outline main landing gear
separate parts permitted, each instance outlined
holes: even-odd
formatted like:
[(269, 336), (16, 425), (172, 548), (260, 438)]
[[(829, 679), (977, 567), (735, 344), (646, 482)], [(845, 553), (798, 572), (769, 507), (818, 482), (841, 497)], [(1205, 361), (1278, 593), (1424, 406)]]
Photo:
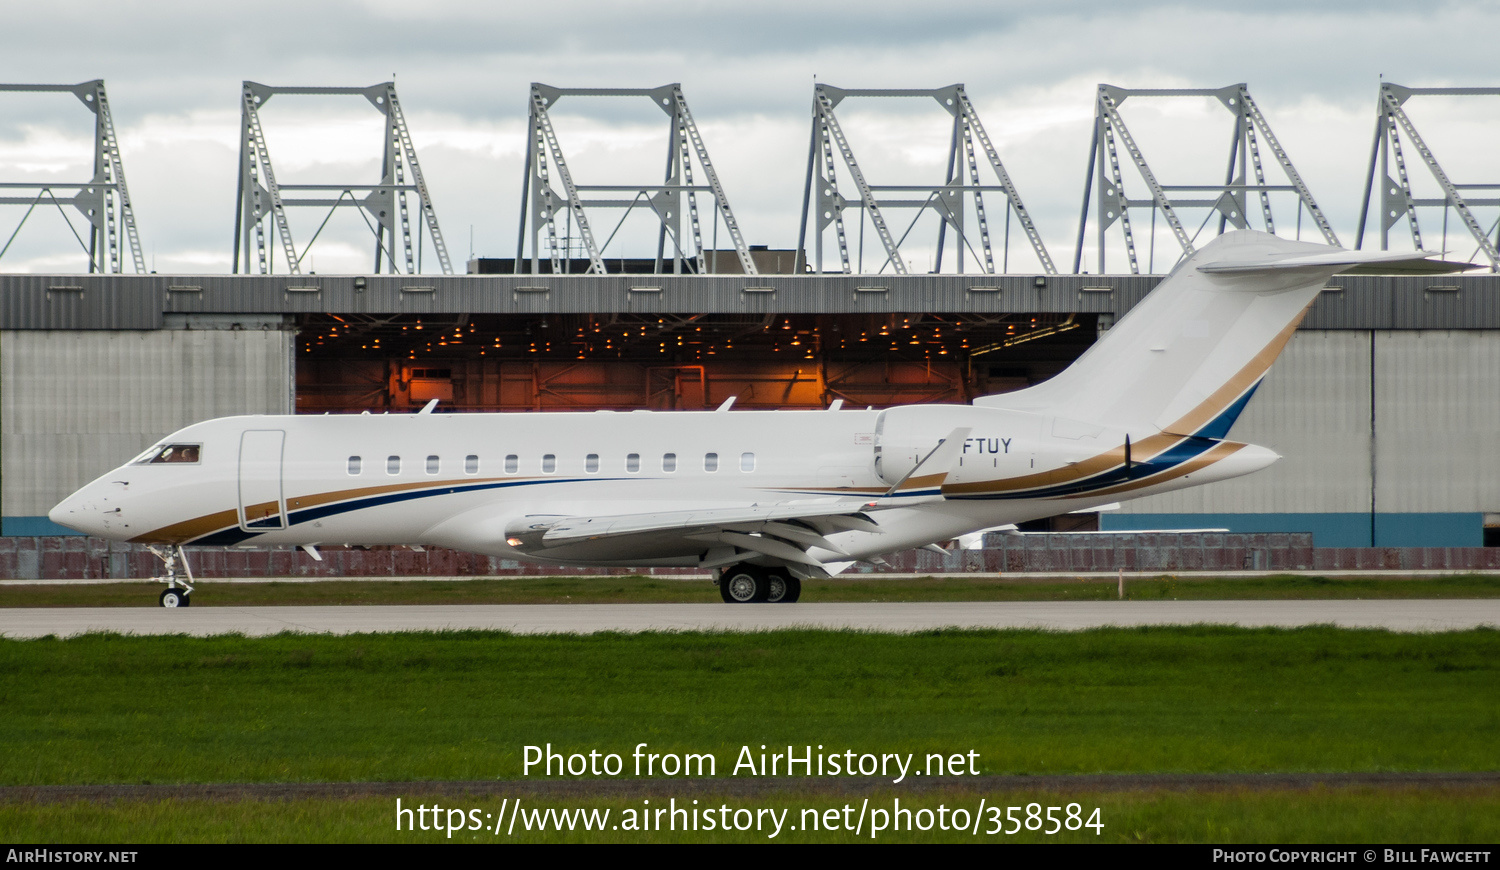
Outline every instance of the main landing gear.
[[(155, 546), (148, 547), (153, 554), (164, 563), (165, 575), (155, 576), (151, 580), (166, 582), (168, 587), (159, 597), (160, 606), (169, 608), (190, 606), (193, 577), (184, 552), (179, 544), (167, 549), (162, 549)], [(179, 569), (186, 579), (179, 578)]]
[(800, 598), (801, 585), (799, 580), (783, 569), (777, 568), (767, 568), (741, 563), (723, 570), (718, 581), (722, 599), (727, 603), (794, 603)]

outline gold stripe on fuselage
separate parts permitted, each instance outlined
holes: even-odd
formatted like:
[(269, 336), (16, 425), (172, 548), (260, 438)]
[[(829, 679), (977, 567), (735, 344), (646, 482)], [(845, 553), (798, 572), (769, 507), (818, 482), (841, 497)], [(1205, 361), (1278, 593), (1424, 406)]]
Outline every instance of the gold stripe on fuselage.
[[(490, 483), (503, 481), (522, 482), (539, 479), (520, 477), (446, 480), (391, 484), (300, 495), (286, 500), (288, 512), (331, 503), (375, 496), (396, 492)], [(132, 538), (131, 542), (182, 544), (223, 529), (239, 526), (238, 509), (228, 509), (172, 524)], [(247, 507), (247, 518), (260, 519), (275, 513), (273, 501)]]
[(1198, 430), (1218, 416), (1266, 374), (1311, 308), (1311, 302), (1285, 328), (1238, 372), (1210, 396), (1191, 411), (1167, 427), (1164, 431), (1180, 434), (1190, 434)]
[[(1311, 308), (1312, 302), (1226, 383), (1187, 414), (1178, 419), (1163, 432), (1133, 443), (1133, 450), (1148, 458), (1161, 454), (1204, 425), (1219, 415), (1267, 372)], [(1008, 479), (942, 485), (943, 494), (963, 495), (1006, 492), (1068, 484), (1124, 465), (1123, 444), (1066, 467)], [(175, 523), (132, 538), (131, 542), (181, 544), (238, 524), (238, 509), (229, 509)], [(509, 480), (518, 482), (535, 478), (489, 478), (481, 481), (467, 480), (394, 484), (299, 496), (287, 501), (289, 511), (345, 500), (407, 490)], [(1187, 474), (1232, 453), (1242, 444), (1220, 454), (1228, 442), (1183, 465), (1180, 474)], [(1081, 494), (1086, 495), (1108, 494), (1155, 484), (1181, 475), (1174, 475)], [(885, 492), (880, 487), (838, 487), (837, 492), (876, 494)], [(926, 481), (939, 475), (926, 475), (908, 482), (903, 488), (927, 486)]]
[(1197, 456), (1161, 473), (1114, 486), (1081, 493), (1063, 496), (1063, 498), (1090, 498), (1126, 492), (1153, 486), (1185, 476), (1215, 463), (1242, 449), (1246, 444), (1235, 442), (1220, 442), (1212, 448)]
[[(1238, 372), (1210, 396), (1159, 434), (1150, 436), (1132, 444), (1132, 454), (1149, 459), (1165, 452), (1221, 414), (1266, 374), (1312, 306), (1311, 302), (1299, 314)], [(1124, 465), (1124, 444), (1087, 459), (1059, 469), (1009, 479), (946, 485), (943, 493), (961, 495), (995, 493), (1054, 486), (1072, 483)], [(1091, 495), (1122, 491), (1119, 487), (1091, 491), (1081, 495)], [(1124, 484), (1125, 488), (1139, 488), (1132, 484)]]

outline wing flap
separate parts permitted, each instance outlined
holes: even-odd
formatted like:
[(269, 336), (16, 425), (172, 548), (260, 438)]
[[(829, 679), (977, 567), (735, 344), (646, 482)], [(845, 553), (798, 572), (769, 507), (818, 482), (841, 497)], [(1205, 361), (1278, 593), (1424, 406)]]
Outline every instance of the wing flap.
[(797, 546), (774, 538), (732, 531), (718, 531), (686, 536), (691, 540), (697, 540), (707, 543), (718, 543), (730, 545), (785, 561), (813, 566), (821, 566), (822, 563)]
[(870, 508), (871, 502), (842, 502), (834, 503), (788, 504), (591, 517), (568, 517), (553, 523), (541, 538), (545, 547), (627, 535), (678, 531), (684, 534), (727, 527), (742, 527), (791, 520), (827, 520), (830, 525), (879, 533), (879, 527), (864, 511)]

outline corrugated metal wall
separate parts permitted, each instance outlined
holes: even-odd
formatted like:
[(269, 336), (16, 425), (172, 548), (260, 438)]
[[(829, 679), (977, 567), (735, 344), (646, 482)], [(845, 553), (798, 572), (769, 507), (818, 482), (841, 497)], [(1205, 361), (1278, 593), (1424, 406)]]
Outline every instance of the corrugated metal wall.
[(1379, 512), (1458, 511), (1500, 512), (1500, 333), (1492, 331), (1433, 331), (1378, 332), (1375, 339), (1376, 451), (1376, 505)]
[(1303, 330), (1296, 333), (1230, 433), (1231, 438), (1270, 447), (1284, 457), (1269, 468), (1242, 478), (1123, 503), (1122, 513), (1211, 513), (1358, 512), (1370, 510), (1370, 361), (1368, 332)]
[(192, 423), (219, 416), (248, 413), (291, 413), (292, 335), (277, 328), (259, 330), (49, 331), (0, 331), (0, 440), (3, 444), (0, 510), (9, 517), (44, 516), (52, 506), (83, 484), (127, 460), (165, 434)]
[(1472, 330), (1380, 331), (1372, 332), (1303, 330), (1296, 333), (1229, 436), (1277, 450), (1284, 458), (1268, 469), (1243, 478), (1124, 503), (1122, 513), (1369, 513), (1372, 487), (1371, 400), (1374, 396), (1374, 502), (1377, 513), (1500, 513), (1500, 332)]

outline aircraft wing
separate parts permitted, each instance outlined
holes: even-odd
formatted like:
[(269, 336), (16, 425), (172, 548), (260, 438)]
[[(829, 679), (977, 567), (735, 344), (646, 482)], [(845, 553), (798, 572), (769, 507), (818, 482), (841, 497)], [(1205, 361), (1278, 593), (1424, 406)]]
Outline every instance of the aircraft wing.
[[(585, 558), (608, 551), (613, 559), (622, 551), (700, 553), (699, 567), (711, 567), (743, 560), (748, 552), (779, 563), (821, 569), (829, 555), (847, 558), (850, 554), (827, 536), (841, 532), (883, 533), (870, 513), (942, 500), (941, 486), (962, 449), (970, 428), (957, 428), (937, 444), (909, 473), (883, 494), (867, 500), (820, 501), (596, 516), (528, 517), (507, 528), (508, 544), (523, 552), (555, 558)], [(819, 549), (822, 559), (809, 553)]]
[(871, 501), (844, 501), (769, 505), (596, 516), (563, 517), (549, 523), (527, 523), (525, 530), (515, 530), (520, 549), (540, 555), (549, 551), (585, 551), (599, 546), (611, 548), (670, 538), (709, 553), (702, 567), (742, 560), (746, 550), (779, 561), (818, 567), (823, 563), (806, 552), (814, 547), (845, 556), (844, 550), (826, 537), (845, 530), (881, 534), (880, 526), (866, 513), (885, 506)]
[(831, 530), (879, 531), (878, 527), (863, 511), (874, 508), (874, 502), (852, 502), (787, 504), (590, 517), (568, 517), (553, 523), (541, 538), (545, 544), (554, 545), (645, 532), (675, 531), (684, 532), (692, 529), (802, 520), (829, 526)]

